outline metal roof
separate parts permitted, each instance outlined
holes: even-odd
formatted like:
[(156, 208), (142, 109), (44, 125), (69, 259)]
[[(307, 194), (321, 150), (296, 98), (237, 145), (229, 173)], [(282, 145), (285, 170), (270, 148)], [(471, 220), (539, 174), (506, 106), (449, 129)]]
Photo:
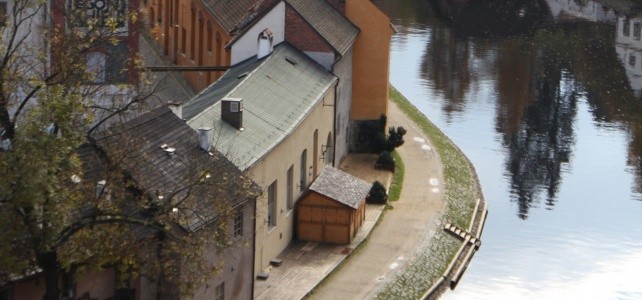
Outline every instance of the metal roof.
[(360, 203), (365, 200), (372, 186), (370, 183), (330, 166), (326, 166), (312, 184), (309, 189), (334, 200), (356, 209), (358, 208)]
[[(273, 53), (259, 60), (254, 57), (231, 68), (222, 78), (185, 105), (183, 117), (193, 129), (208, 127), (214, 128), (209, 132), (213, 138), (215, 148), (225, 154), (240, 170), (245, 171), (277, 145), (299, 125), (305, 117), (319, 102), (336, 81), (335, 77), (305, 55), (287, 43), (281, 43), (275, 47)], [(242, 98), (243, 132), (222, 121), (220, 100), (224, 98)]]
[(344, 55), (347, 50), (352, 46), (360, 30), (344, 16), (324, 0), (286, 0), (320, 35), (340, 54)]

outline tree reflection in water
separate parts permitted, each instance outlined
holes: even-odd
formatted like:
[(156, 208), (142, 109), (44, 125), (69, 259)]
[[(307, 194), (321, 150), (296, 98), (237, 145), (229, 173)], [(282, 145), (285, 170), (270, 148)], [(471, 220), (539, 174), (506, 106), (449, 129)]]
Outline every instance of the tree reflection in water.
[[(497, 95), (495, 128), (502, 136), (503, 145), (507, 150), (506, 171), (511, 183), (511, 194), (518, 207), (518, 216), (523, 219), (528, 218), (529, 209), (543, 201), (547, 209), (552, 209), (556, 202), (564, 165), (571, 160), (574, 141), (573, 127), (578, 98), (588, 102), (597, 124), (614, 124), (629, 129), (631, 134), (628, 163), (637, 173), (636, 191), (642, 192), (642, 110), (628, 83), (623, 67), (615, 52), (615, 25), (605, 23), (592, 23), (576, 20), (565, 23), (555, 23), (548, 10), (542, 10), (541, 1), (513, 1), (506, 5), (504, 11), (497, 8), (500, 2), (476, 1), (474, 10), (480, 15), (502, 13), (505, 27), (514, 22), (521, 27), (503, 33), (495, 21), (490, 29), (483, 29), (483, 22), (478, 22), (474, 31), (467, 32), (465, 28), (475, 28), (470, 23), (473, 19), (453, 18), (452, 28), (438, 26), (433, 28), (422, 61), (420, 75), (429, 81), (445, 100), (442, 109), (448, 120), (452, 120), (452, 114), (463, 111), (474, 90), (481, 80), (490, 78), (495, 84)], [(466, 16), (466, 6), (445, 10)], [(506, 13), (529, 15), (528, 20), (506, 17)], [(454, 2), (432, 0), (437, 7), (445, 3), (458, 4)], [(502, 36), (498, 39), (478, 38), (480, 32), (485, 36)], [(479, 5), (491, 3), (485, 10)]]

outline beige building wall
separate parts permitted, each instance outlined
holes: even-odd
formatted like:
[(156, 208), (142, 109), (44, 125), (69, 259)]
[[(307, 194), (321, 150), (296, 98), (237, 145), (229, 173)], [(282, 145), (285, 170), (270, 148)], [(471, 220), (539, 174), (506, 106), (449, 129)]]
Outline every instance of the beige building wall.
[(390, 46), (391, 37), (394, 32), (389, 18), (382, 12), (369, 0), (346, 0), (346, 17), (362, 30), (355, 41), (353, 56), (353, 80), (352, 99), (351, 120), (371, 120), (378, 119), (382, 114), (388, 114), (388, 94)]
[[(281, 142), (250, 168), (246, 172), (248, 176), (262, 187), (263, 195), (257, 199), (256, 224), (255, 274), (261, 273), (269, 264), (270, 260), (276, 258), (287, 246), (294, 237), (294, 208), (297, 200), (321, 171), (325, 164), (324, 153), (329, 135), (333, 137), (334, 89), (334, 84), (297, 127)], [(268, 187), (276, 181), (276, 226), (269, 228), (268, 223)], [(293, 177), (292, 194), (294, 200), (290, 209), (288, 206), (287, 197), (288, 184), (287, 175), (289, 167), (293, 167)], [(305, 172), (307, 177), (306, 183), (302, 190), (300, 186), (301, 178), (301, 156), (305, 149), (307, 153)], [(317, 130), (317, 143), (313, 140)], [(316, 161), (316, 173), (314, 166)]]

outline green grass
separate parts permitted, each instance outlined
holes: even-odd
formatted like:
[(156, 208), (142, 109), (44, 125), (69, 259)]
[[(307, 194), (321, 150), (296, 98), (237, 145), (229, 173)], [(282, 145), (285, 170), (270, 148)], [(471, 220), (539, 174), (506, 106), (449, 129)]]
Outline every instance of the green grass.
[(446, 200), (447, 204), (446, 215), (446, 219), (462, 228), (467, 228), (470, 222), (473, 209), (477, 198), (480, 198), (480, 192), (477, 187), (477, 180), (474, 169), (466, 157), (454, 144), (450, 139), (446, 136), (400, 93), (394, 87), (390, 86), (390, 98), (399, 108), (415, 122), (430, 139), (434, 147), (438, 153), (442, 162), (444, 169), (444, 176), (446, 183)]
[(395, 170), (392, 182), (389, 189), (388, 194), (388, 198), (391, 203), (398, 200), (400, 196), (404, 179), (405, 169), (404, 163), (399, 155), (396, 151), (393, 151), (392, 154), (395, 161)]
[[(444, 172), (446, 208), (440, 221), (443, 223), (447, 222), (456, 224), (461, 228), (467, 228), (471, 221), (474, 208), (477, 199), (482, 197), (473, 167), (465, 156), (449, 139), (398, 91), (391, 85), (390, 90), (390, 98), (398, 107), (416, 123), (431, 141), (441, 160)], [(456, 239), (439, 229), (429, 242), (425, 244), (407, 270), (395, 278), (377, 298), (382, 299), (418, 299), (442, 276), (448, 265), (453, 259), (461, 243)]]

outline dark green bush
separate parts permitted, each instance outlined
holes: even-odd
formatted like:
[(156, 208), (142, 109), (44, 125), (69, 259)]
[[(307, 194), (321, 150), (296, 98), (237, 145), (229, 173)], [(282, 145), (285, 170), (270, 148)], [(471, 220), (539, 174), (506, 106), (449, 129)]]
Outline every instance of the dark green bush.
[(388, 133), (388, 137), (385, 144), (385, 150), (390, 152), (394, 150), (396, 148), (404, 144), (404, 141), (403, 136), (408, 132), (402, 127), (400, 126), (396, 128), (394, 127), (390, 127)]
[(367, 204), (368, 203), (375, 204), (386, 204), (388, 196), (386, 192), (386, 189), (381, 182), (377, 181), (376, 180), (373, 184), (371, 189), (366, 199)]
[(387, 170), (393, 172), (395, 171), (395, 161), (391, 153), (387, 151), (382, 151), (379, 156), (376, 162), (375, 163), (375, 168), (378, 169)]

